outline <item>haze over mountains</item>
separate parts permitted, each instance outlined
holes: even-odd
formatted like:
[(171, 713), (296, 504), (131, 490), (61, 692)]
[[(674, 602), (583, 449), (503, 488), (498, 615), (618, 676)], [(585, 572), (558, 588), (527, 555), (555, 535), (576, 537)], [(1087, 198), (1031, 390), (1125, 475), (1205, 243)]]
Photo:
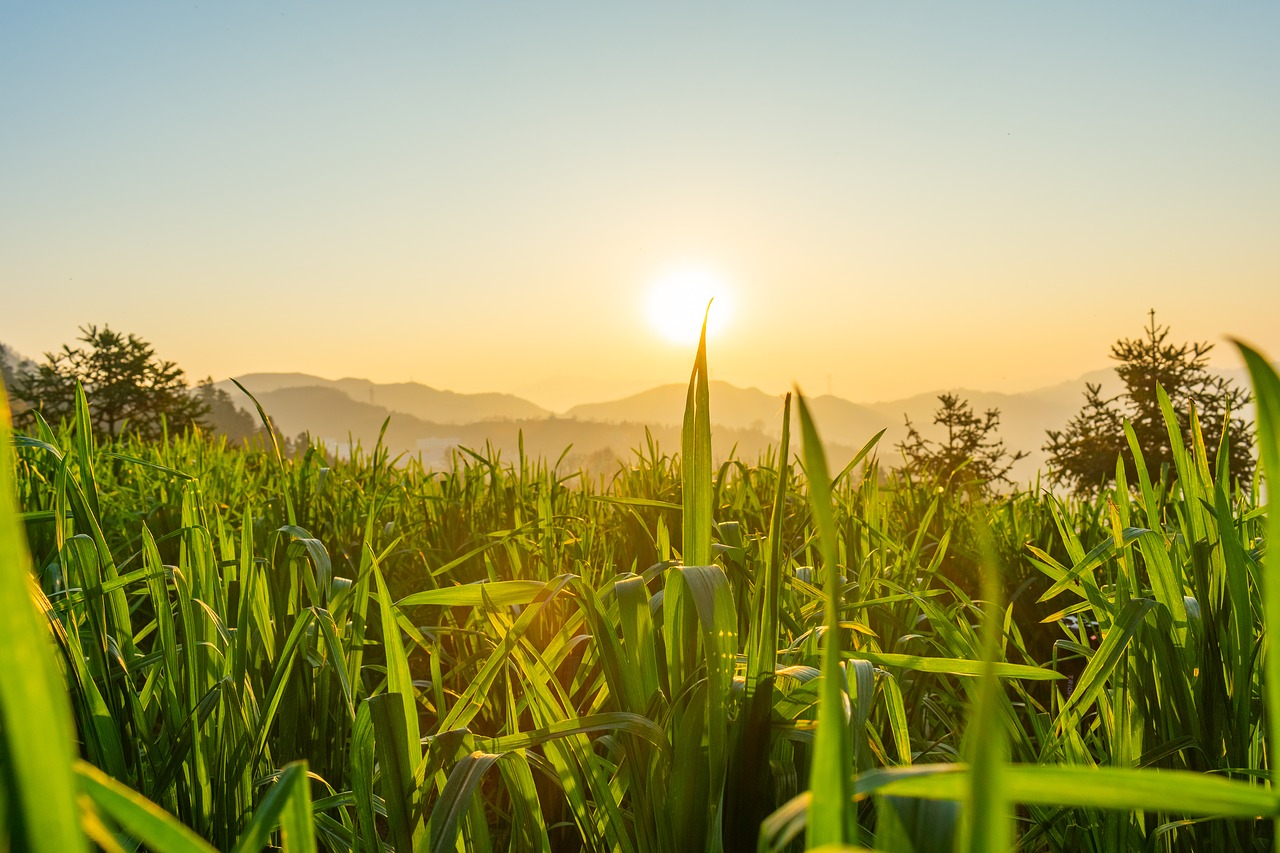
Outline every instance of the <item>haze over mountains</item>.
[[(456, 447), (483, 449), (487, 442), (512, 459), (523, 439), (526, 454), (554, 460), (564, 455), (566, 463), (606, 474), (646, 444), (646, 429), (666, 454), (677, 453), (687, 384), (665, 384), (617, 399), (578, 403), (557, 414), (511, 393), (456, 393), (417, 383), (379, 383), (357, 378), (330, 379), (307, 373), (252, 373), (236, 379), (259, 400), (279, 431), (290, 437), (306, 431), (340, 454), (354, 441), (370, 448), (389, 417), (384, 443), (395, 453), (421, 454), (427, 464), (446, 465)], [(812, 396), (810, 404), (834, 469), (843, 466), (870, 437), (884, 429), (877, 453), (890, 466), (900, 461), (895, 445), (905, 438), (907, 417), (929, 438), (939, 437), (932, 421), (940, 393), (950, 392), (969, 402), (977, 413), (997, 408), (1002, 416), (999, 434), (1009, 449), (1029, 452), (1011, 472), (1015, 482), (1028, 483), (1044, 465), (1045, 430), (1062, 428), (1081, 408), (1086, 382), (1101, 383), (1106, 395), (1122, 390), (1114, 369), (1101, 369), (1074, 380), (1022, 393), (1002, 393), (965, 389), (941, 389), (890, 401), (855, 402), (831, 395)], [(749, 461), (778, 442), (781, 432), (782, 394), (711, 381), (711, 413), (716, 454), (723, 458), (732, 450)], [(214, 385), (227, 392), (236, 404), (252, 413), (252, 403), (229, 379)], [(7, 373), (30, 362), (0, 345), (0, 360)], [(1239, 384), (1248, 384), (1243, 369), (1217, 371)]]
[[(532, 419), (549, 417), (552, 413), (526, 400), (509, 394), (493, 393), (466, 394), (432, 388), (415, 382), (382, 384), (356, 378), (332, 380), (304, 373), (254, 373), (235, 378), (250, 392), (259, 397), (288, 389), (311, 388), (328, 388), (339, 392), (352, 400), (366, 403), (441, 424), (459, 424), (498, 419)], [(239, 396), (238, 388), (229, 380), (216, 385), (234, 396)]]
[[(510, 394), (461, 394), (414, 383), (380, 384), (361, 379), (331, 380), (309, 374), (289, 374), (250, 374), (237, 379), (257, 397), (283, 434), (307, 432), (338, 450), (354, 438), (369, 447), (386, 419), (390, 417), (385, 443), (398, 452), (423, 453), (425, 461), (444, 465), (453, 446), (480, 448), (488, 441), (511, 458), (522, 434), (527, 454), (556, 458), (571, 445), (568, 460), (605, 472), (645, 443), (645, 426), (668, 454), (677, 451), (687, 385), (680, 383), (659, 386), (619, 399), (579, 404), (558, 415)], [(992, 407), (1001, 410), (1001, 435), (1010, 449), (1029, 452), (1013, 472), (1017, 481), (1031, 480), (1042, 465), (1046, 429), (1061, 427), (1079, 410), (1086, 382), (1102, 382), (1106, 391), (1120, 386), (1113, 370), (1100, 370), (1070, 382), (1018, 394), (951, 389), (980, 413)], [(939, 391), (890, 401), (858, 403), (825, 394), (809, 401), (835, 467), (844, 464), (871, 436), (884, 429), (878, 455), (892, 465), (899, 459), (894, 445), (906, 437), (905, 417), (931, 437)], [(750, 459), (777, 441), (781, 433), (782, 395), (719, 381), (711, 381), (711, 411), (717, 453), (725, 455), (734, 447), (739, 456)], [(243, 406), (251, 405), (230, 381), (218, 384)]]

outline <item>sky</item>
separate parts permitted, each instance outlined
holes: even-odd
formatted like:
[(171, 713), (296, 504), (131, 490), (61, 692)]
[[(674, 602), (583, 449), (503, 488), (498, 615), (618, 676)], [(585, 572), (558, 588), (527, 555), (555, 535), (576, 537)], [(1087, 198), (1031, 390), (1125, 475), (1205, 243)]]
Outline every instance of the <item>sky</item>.
[(558, 407), (688, 379), (694, 344), (672, 331), (712, 295), (711, 377), (779, 392), (791, 386), (873, 402), (941, 388), (1023, 391), (1106, 366), (1111, 342), (1140, 334), (1152, 308), (1178, 339), (1216, 341), (1215, 363), (1236, 366), (1228, 335), (1280, 356), (1280, 4), (1269, 2), (562, 3), (0, 2), (0, 341), (32, 357), (71, 341), (88, 322), (139, 334), (195, 378), (277, 370), (420, 383), (460, 391), (509, 391)]

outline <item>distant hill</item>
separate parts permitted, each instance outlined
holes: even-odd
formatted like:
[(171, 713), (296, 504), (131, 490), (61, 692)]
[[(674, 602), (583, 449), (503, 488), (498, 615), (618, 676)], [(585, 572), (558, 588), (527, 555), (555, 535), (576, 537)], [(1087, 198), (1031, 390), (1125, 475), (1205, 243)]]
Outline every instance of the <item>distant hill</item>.
[[(645, 425), (640, 423), (610, 423), (554, 417), (482, 421), (465, 424), (443, 424), (426, 421), (409, 414), (354, 400), (335, 387), (311, 386), (264, 391), (256, 395), (278, 430), (288, 437), (305, 431), (338, 454), (345, 454), (353, 441), (368, 449), (374, 444), (384, 421), (390, 418), (384, 442), (393, 453), (421, 454), (424, 462), (436, 466), (447, 465), (456, 448), (464, 447), (482, 451), (487, 444), (500, 451), (505, 459), (515, 459), (522, 440), (526, 456), (554, 461), (564, 456), (566, 468), (584, 467), (599, 475), (615, 472), (618, 460), (631, 458), (634, 449), (645, 446)], [(739, 458), (753, 459), (776, 442), (776, 437), (759, 430), (718, 427), (712, 439), (717, 458), (725, 458), (734, 447)], [(679, 427), (660, 424), (649, 429), (663, 451), (669, 454), (679, 452)], [(834, 444), (829, 447), (835, 466), (851, 458), (854, 450)]]
[[(878, 457), (891, 467), (901, 460), (895, 446), (907, 436), (905, 421), (908, 417), (926, 438), (940, 438), (940, 429), (932, 424), (940, 394), (951, 392), (968, 401), (979, 415), (990, 409), (1000, 410), (1000, 435), (1009, 451), (1026, 451), (1028, 455), (1016, 465), (1009, 476), (1020, 485), (1031, 481), (1047, 461), (1043, 449), (1049, 429), (1062, 429), (1081, 408), (1087, 383), (1101, 384), (1105, 396), (1121, 393), (1123, 387), (1114, 369), (1101, 369), (1086, 374), (1077, 379), (1022, 393), (1002, 393), (963, 389), (941, 389), (900, 399), (861, 404), (828, 395), (809, 399), (817, 427), (825, 442), (856, 449), (882, 428), (886, 431), (877, 448)], [(565, 416), (584, 421), (677, 425), (681, 422), (687, 386), (672, 383), (613, 401), (575, 406)], [(710, 382), (711, 401), (710, 412), (713, 424), (756, 431), (779, 438), (781, 430), (782, 395), (773, 395), (755, 388), (740, 388), (725, 382)], [(1243, 370), (1218, 371), (1240, 384), (1248, 384)], [(793, 434), (796, 427), (793, 411)]]
[[(534, 419), (550, 416), (550, 412), (528, 401), (509, 394), (491, 393), (466, 394), (436, 389), (417, 383), (378, 384), (366, 379), (348, 378), (332, 380), (304, 373), (254, 373), (235, 378), (261, 401), (261, 395), (286, 389), (313, 388), (332, 388), (354, 401), (404, 413), (426, 421), (442, 424), (459, 424), (502, 419)], [(217, 384), (238, 400), (242, 396), (233, 384), (229, 381)]]
[[(555, 460), (571, 445), (566, 462), (606, 473), (644, 444), (646, 424), (665, 453), (677, 453), (687, 389), (684, 383), (659, 386), (615, 400), (577, 405), (558, 416), (522, 398), (507, 394), (459, 394), (414, 383), (380, 384), (361, 379), (331, 380), (307, 374), (257, 373), (239, 378), (258, 398), (283, 434), (291, 436), (304, 431), (339, 451), (353, 438), (368, 447), (375, 441), (384, 420), (391, 418), (385, 441), (392, 451), (419, 454), (430, 464), (444, 465), (454, 447), (483, 448), (488, 441), (510, 459), (517, 453), (521, 435), (527, 455)], [(906, 417), (928, 438), (941, 437), (932, 422), (940, 394), (949, 390), (969, 402), (978, 413), (997, 408), (1001, 415), (1000, 434), (1010, 451), (1023, 450), (1030, 454), (1010, 473), (1016, 483), (1028, 484), (1045, 463), (1046, 430), (1062, 428), (1080, 410), (1087, 381), (1102, 384), (1105, 395), (1119, 393), (1121, 386), (1113, 368), (1091, 372), (1075, 380), (1021, 393), (998, 393), (964, 389), (945, 389), (895, 400), (859, 404), (827, 394), (809, 400), (834, 471), (879, 430), (886, 430), (876, 453), (890, 467), (900, 462), (895, 445), (906, 437)], [(710, 382), (713, 443), (720, 459), (735, 445), (740, 458), (752, 459), (780, 438), (783, 396), (719, 381)], [(221, 384), (238, 404), (251, 409), (251, 403), (228, 381)], [(1242, 370), (1221, 371), (1239, 384), (1247, 381)]]
[[(682, 423), (688, 385), (675, 383), (656, 387), (617, 400), (573, 406), (564, 413), (564, 417), (576, 420), (615, 423), (637, 422), (653, 425), (677, 425)], [(741, 388), (722, 381), (709, 382), (711, 401), (711, 413), (716, 424), (742, 428), (756, 427), (763, 431), (773, 431), (784, 407), (782, 395), (769, 394), (756, 388)]]

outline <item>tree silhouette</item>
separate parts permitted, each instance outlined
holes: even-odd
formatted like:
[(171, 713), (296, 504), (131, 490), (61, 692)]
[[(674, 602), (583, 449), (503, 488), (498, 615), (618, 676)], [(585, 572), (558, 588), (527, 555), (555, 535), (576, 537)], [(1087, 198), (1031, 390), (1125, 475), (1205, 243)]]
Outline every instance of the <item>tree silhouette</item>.
[(0, 343), (0, 380), (6, 389), (13, 389), (22, 373), (29, 367), (29, 363), (22, 359), (7, 345)]
[(74, 415), (77, 382), (83, 385), (89, 405), (90, 421), (95, 433), (115, 437), (127, 431), (147, 439), (160, 438), (165, 427), (176, 432), (202, 423), (208, 411), (204, 402), (189, 392), (183, 372), (174, 362), (157, 359), (151, 345), (134, 334), (124, 335), (105, 327), (81, 326), (83, 348), (64, 345), (58, 353), (45, 353), (46, 360), (18, 378), (14, 394), (51, 422)]
[(1025, 452), (1010, 453), (995, 435), (999, 425), (999, 409), (990, 409), (982, 416), (977, 415), (969, 402), (953, 394), (943, 394), (938, 397), (941, 405), (935, 412), (934, 423), (947, 429), (944, 441), (926, 440), (909, 419), (905, 418), (908, 431), (907, 439), (897, 445), (905, 460), (904, 470), (913, 476), (929, 478), (945, 488), (985, 491), (995, 482), (1013, 483), (1007, 476), (1015, 463), (1026, 456)]
[(224, 390), (215, 386), (211, 376), (197, 383), (194, 393), (206, 408), (206, 415), (202, 418), (213, 431), (224, 435), (233, 442), (243, 444), (258, 434), (259, 430), (253, 417), (246, 411), (236, 406), (230, 395)]
[(1122, 426), (1126, 420), (1131, 424), (1146, 467), (1153, 478), (1158, 477), (1162, 465), (1173, 465), (1170, 439), (1156, 389), (1163, 388), (1171, 402), (1180, 435), (1189, 441), (1192, 409), (1199, 420), (1210, 464), (1216, 466), (1225, 427), (1227, 434), (1225, 449), (1230, 470), (1237, 476), (1246, 477), (1252, 473), (1252, 425), (1237, 414), (1250, 399), (1248, 392), (1207, 369), (1208, 354), (1214, 346), (1208, 342), (1173, 344), (1168, 342), (1170, 328), (1157, 323), (1153, 309), (1143, 337), (1119, 340), (1111, 347), (1111, 357), (1120, 362), (1116, 370), (1126, 389), (1114, 397), (1102, 398), (1100, 384), (1088, 383), (1083, 408), (1062, 430), (1048, 432), (1047, 454), (1052, 481), (1067, 484), (1076, 492), (1088, 493), (1114, 481), (1118, 459), (1123, 457), (1127, 478), (1133, 483), (1137, 477), (1135, 462)]

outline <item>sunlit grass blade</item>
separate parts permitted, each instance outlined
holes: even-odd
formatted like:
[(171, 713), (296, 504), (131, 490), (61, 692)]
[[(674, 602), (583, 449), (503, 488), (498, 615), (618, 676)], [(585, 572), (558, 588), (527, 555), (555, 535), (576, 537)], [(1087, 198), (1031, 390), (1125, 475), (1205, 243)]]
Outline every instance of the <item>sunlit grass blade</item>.
[(367, 542), (365, 547), (365, 558), (372, 562), (383, 635), (383, 645), (386, 655), (388, 692), (395, 694), (403, 704), (403, 723), (405, 727), (405, 747), (409, 767), (414, 769), (421, 760), (420, 731), (416, 693), (397, 619), (396, 611), (376, 558)]
[(512, 798), (513, 813), (512, 817), (513, 849), (535, 853), (552, 853), (552, 847), (533, 775), (527, 758), (523, 753), (514, 752), (504, 756), (498, 766), (506, 787)]
[(998, 678), (1006, 678), (1039, 681), (1062, 680), (1062, 674), (1039, 666), (992, 661), (990, 668), (984, 661), (926, 655), (913, 655), (860, 650), (842, 652), (842, 658), (849, 660), (865, 660), (880, 666), (905, 669), (913, 671), (939, 673), (962, 676), (981, 677), (989, 669)]
[(682, 449), (683, 511), (684, 515), (682, 556), (685, 565), (709, 565), (712, 560), (712, 468), (706, 338), (706, 317), (702, 329), (688, 391), (682, 431)]
[[(681, 432), (682, 530), (682, 561), (685, 566), (709, 565), (712, 561), (712, 469), (706, 341), (706, 321), (705, 317), (688, 388)], [(696, 634), (693, 615), (684, 604), (680, 585), (668, 583), (665, 590), (664, 609), (664, 634), (667, 657), (668, 696), (672, 698), (682, 690), (696, 659)]]
[(395, 602), (395, 606), (402, 609), (410, 606), (433, 605), (449, 607), (458, 606), (479, 607), (487, 601), (495, 606), (527, 605), (546, 589), (547, 584), (540, 581), (511, 580), (493, 582), (489, 581), (437, 588), (411, 594)]
[(316, 848), (306, 762), (298, 762), (289, 765), (281, 771), (277, 779), (259, 805), (237, 842), (234, 853), (255, 853), (267, 846), (271, 833), (278, 827), (281, 833), (281, 848), (284, 853), (315, 853)]
[[(1267, 501), (1266, 554), (1263, 559), (1262, 599), (1265, 622), (1268, 627), (1264, 657), (1265, 703), (1271, 767), (1275, 767), (1280, 753), (1280, 648), (1273, 641), (1273, 633), (1280, 624), (1280, 559), (1275, 555), (1280, 554), (1280, 470), (1280, 378), (1269, 362), (1259, 352), (1237, 340), (1236, 345), (1244, 358), (1252, 380), (1257, 411), (1257, 437), (1262, 468), (1266, 477)], [(1280, 852), (1280, 817), (1274, 824), (1274, 849)], [(1272, 791), (1278, 787), (1273, 779)]]
[(1094, 701), (1103, 689), (1112, 673), (1123, 659), (1126, 648), (1156, 603), (1150, 599), (1133, 599), (1127, 603), (1115, 619), (1115, 623), (1108, 631), (1079, 678), (1074, 691), (1065, 703), (1054, 725), (1060, 733), (1074, 726), (1080, 716)]
[(75, 766), (80, 788), (97, 809), (108, 816), (133, 838), (154, 850), (178, 853), (211, 853), (215, 849), (171, 815), (138, 793), (85, 762), (77, 762)]
[(256, 397), (252, 394), (237, 380), (233, 378), (229, 380), (252, 401), (267, 434), (267, 439), (273, 451), (275, 461), (281, 474), (281, 481), (283, 486), (282, 493), (286, 503), (287, 521), (290, 526), (297, 524), (294, 502), (288, 484), (287, 470), (281, 450), (278, 435), (274, 424)]
[(75, 756), (73, 720), (63, 676), (56, 663), (48, 626), (33, 604), (33, 583), (31, 564), (16, 505), (11, 431), (7, 401), (0, 387), (0, 603), (0, 752), (0, 772), (4, 773), (2, 796), (9, 801), (0, 807), (5, 823), (0, 825), (0, 846), (35, 851), (80, 851), (88, 848), (80, 829), (72, 765)]
[(999, 565), (986, 519), (979, 517), (977, 530), (982, 573), (983, 614), (982, 629), (982, 672), (963, 745), (971, 766), (971, 783), (967, 792), (962, 842), (969, 853), (997, 853), (1011, 848), (1013, 839), (1012, 812), (1010, 808), (1007, 773), (1008, 747), (1006, 731), (999, 703), (1001, 687), (996, 674), (996, 659), (999, 653), (1003, 613)]
[(852, 768), (852, 751), (845, 714), (840, 657), (839, 613), (841, 601), (841, 581), (836, 548), (836, 531), (831, 501), (831, 484), (824, 450), (803, 396), (797, 392), (808, 490), (823, 564), (822, 573), (824, 588), (824, 626), (822, 656), (822, 677), (817, 730), (813, 747), (810, 781), (811, 798), (806, 831), (806, 845), (811, 848), (827, 844), (843, 844), (852, 840), (856, 827), (856, 811), (849, 805), (850, 775)]
[[(1102, 809), (1121, 811), (1145, 811), (1188, 816), (1200, 815), (1251, 819), (1276, 816), (1280, 809), (1273, 794), (1265, 787), (1216, 775), (1184, 771), (1065, 765), (1010, 764), (1003, 769), (1009, 799), (1018, 804)], [(886, 795), (932, 799), (963, 800), (972, 784), (972, 769), (962, 764), (938, 764), (870, 771), (860, 777), (856, 789), (859, 797), (875, 792)]]

